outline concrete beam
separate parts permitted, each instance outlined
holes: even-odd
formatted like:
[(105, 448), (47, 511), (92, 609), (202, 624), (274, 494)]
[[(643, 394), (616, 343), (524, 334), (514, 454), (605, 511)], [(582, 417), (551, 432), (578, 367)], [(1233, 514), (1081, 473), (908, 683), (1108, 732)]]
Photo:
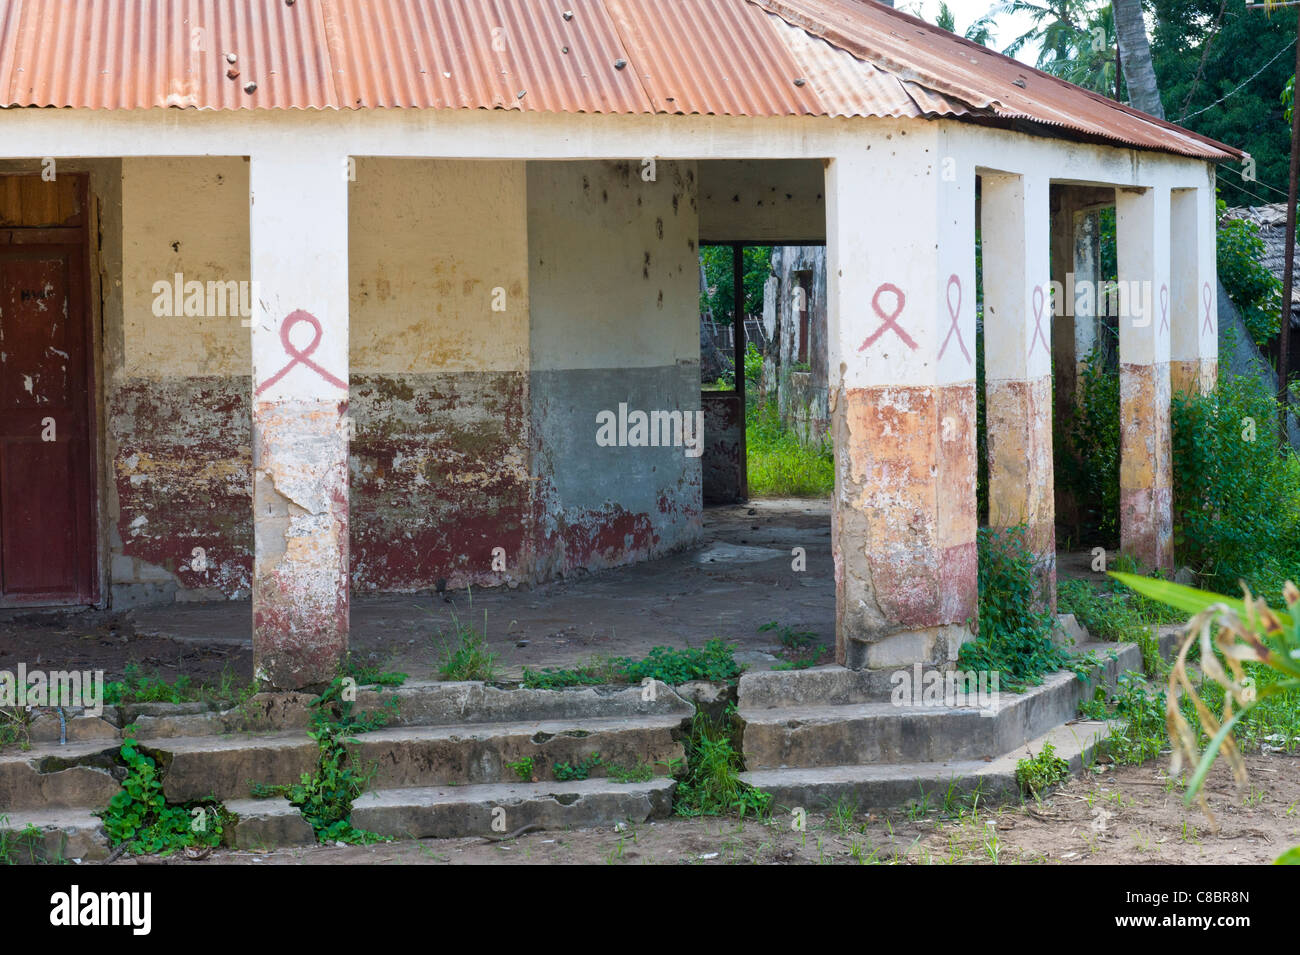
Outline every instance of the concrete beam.
[(347, 645), (349, 596), (348, 557), (348, 376), (349, 372), (348, 187), (343, 155), (307, 155), (295, 150), (253, 155), (250, 172), (251, 269), (256, 301), (252, 322), (254, 515), (255, 551), (253, 584), (254, 674), (263, 687), (295, 689), (327, 683), (334, 675)]

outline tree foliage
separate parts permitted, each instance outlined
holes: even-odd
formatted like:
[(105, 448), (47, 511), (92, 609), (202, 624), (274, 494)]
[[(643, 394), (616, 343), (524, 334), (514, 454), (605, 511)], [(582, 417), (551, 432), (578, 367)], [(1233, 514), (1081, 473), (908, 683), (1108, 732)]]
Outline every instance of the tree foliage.
[(1221, 166), (1218, 179), (1223, 198), (1232, 206), (1284, 201), (1288, 176), (1289, 128), (1283, 115), (1282, 90), (1293, 74), (1294, 54), (1283, 51), (1296, 36), (1296, 8), (1281, 8), (1268, 12), (1246, 9), (1240, 0), (1152, 0), (1147, 8), (1155, 14), (1152, 54), (1168, 119), (1202, 134), (1246, 150), (1256, 162), (1256, 182), (1243, 182), (1238, 165)]
[[(734, 317), (733, 255), (731, 246), (702, 246), (701, 251), (701, 262), (705, 271), (707, 290), (701, 293), (700, 312), (711, 311), (715, 321), (723, 325), (732, 325)], [(764, 285), (771, 273), (772, 248), (755, 246), (743, 249), (743, 277), (746, 315), (757, 315), (762, 313)]]

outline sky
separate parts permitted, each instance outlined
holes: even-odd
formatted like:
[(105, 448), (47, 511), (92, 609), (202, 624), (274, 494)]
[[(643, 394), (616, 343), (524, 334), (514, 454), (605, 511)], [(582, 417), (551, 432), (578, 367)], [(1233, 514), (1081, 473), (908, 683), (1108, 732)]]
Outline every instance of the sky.
[[(993, 49), (1000, 51), (1018, 36), (1033, 28), (1033, 20), (1022, 14), (1014, 16), (1003, 14), (998, 16), (991, 45)], [(995, 0), (948, 0), (948, 5), (954, 14), (956, 31), (960, 36), (977, 19), (996, 5)], [(895, 0), (895, 7), (933, 23), (937, 16), (941, 0)], [(1032, 66), (1038, 57), (1038, 44), (1021, 49), (1018, 59)]]

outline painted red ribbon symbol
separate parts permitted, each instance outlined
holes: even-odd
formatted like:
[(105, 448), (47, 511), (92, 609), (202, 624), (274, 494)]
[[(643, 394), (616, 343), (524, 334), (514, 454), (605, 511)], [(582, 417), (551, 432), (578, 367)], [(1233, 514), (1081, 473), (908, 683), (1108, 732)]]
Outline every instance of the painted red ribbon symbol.
[[(872, 308), (882, 320), (881, 326), (865, 340), (859, 351), (863, 351), (880, 338), (887, 329), (892, 329), (911, 349), (916, 350), (919, 345), (896, 323), (904, 308), (906, 299), (904, 293), (896, 286), (890, 283), (884, 283), (878, 287), (873, 296), (872, 303)], [(896, 297), (897, 303), (893, 312), (887, 315), (881, 307), (880, 302), (881, 294), (889, 291)]]
[(1043, 341), (1046, 351), (1050, 353), (1050, 344), (1043, 334), (1041, 322), (1043, 307), (1045, 303), (1045, 296), (1041, 286), (1035, 286), (1033, 292), (1033, 304), (1036, 325), (1034, 335), (1031, 341), (1030, 355), (1032, 355), (1039, 340)]
[(1202, 327), (1202, 333), (1208, 328), (1214, 333), (1214, 326), (1211, 317), (1211, 312), (1212, 298), (1210, 286), (1207, 281), (1203, 286), (1203, 301), (1205, 305), (1205, 320)]
[[(290, 357), (290, 361), (281, 369), (261, 384), (255, 391), (255, 395), (259, 395), (279, 381), (296, 365), (301, 364), (313, 370), (325, 380), (339, 388), (347, 390), (348, 386), (347, 382), (341, 380), (310, 359), (320, 343), (323, 333), (320, 323), (314, 316), (304, 310), (296, 310), (286, 317), (280, 329), (280, 340), (285, 351)], [(314, 331), (314, 337), (305, 349), (299, 350), (292, 343), (290, 338), (291, 328), (300, 323), (308, 323)]]
[(1160, 292), (1160, 297), (1162, 313), (1162, 319), (1160, 331), (1164, 331), (1169, 329), (1168, 315), (1169, 293), (1167, 285), (1162, 284)]
[[(962, 294), (961, 283), (959, 278), (955, 273), (949, 276), (946, 292), (946, 297), (951, 319), (951, 326), (938, 353), (938, 357), (942, 358), (948, 344), (955, 332), (959, 346), (968, 363), (972, 362), (971, 357), (964, 343), (958, 323), (960, 313)], [(955, 285), (957, 293), (957, 300), (955, 306), (952, 301), (952, 290)]]

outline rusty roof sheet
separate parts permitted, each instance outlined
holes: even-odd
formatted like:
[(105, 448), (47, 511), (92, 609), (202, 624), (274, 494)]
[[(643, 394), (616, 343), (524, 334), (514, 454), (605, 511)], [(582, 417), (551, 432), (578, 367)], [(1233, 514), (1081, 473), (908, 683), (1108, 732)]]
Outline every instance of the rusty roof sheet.
[(1239, 151), (1126, 108), (870, 0), (296, 0), (0, 0), (0, 106), (51, 106), (118, 109), (181, 107), (214, 109), (477, 108), (551, 112), (704, 114), (729, 116), (952, 117), (982, 122), (1041, 124), (1087, 138), (1217, 160), (1239, 157)]
[(1217, 160), (1240, 158), (1242, 151), (1171, 124), (1037, 70), (1014, 59), (957, 36), (924, 21), (869, 0), (749, 0), (789, 22), (902, 78), (1008, 120), (1053, 126), (1103, 140)]

